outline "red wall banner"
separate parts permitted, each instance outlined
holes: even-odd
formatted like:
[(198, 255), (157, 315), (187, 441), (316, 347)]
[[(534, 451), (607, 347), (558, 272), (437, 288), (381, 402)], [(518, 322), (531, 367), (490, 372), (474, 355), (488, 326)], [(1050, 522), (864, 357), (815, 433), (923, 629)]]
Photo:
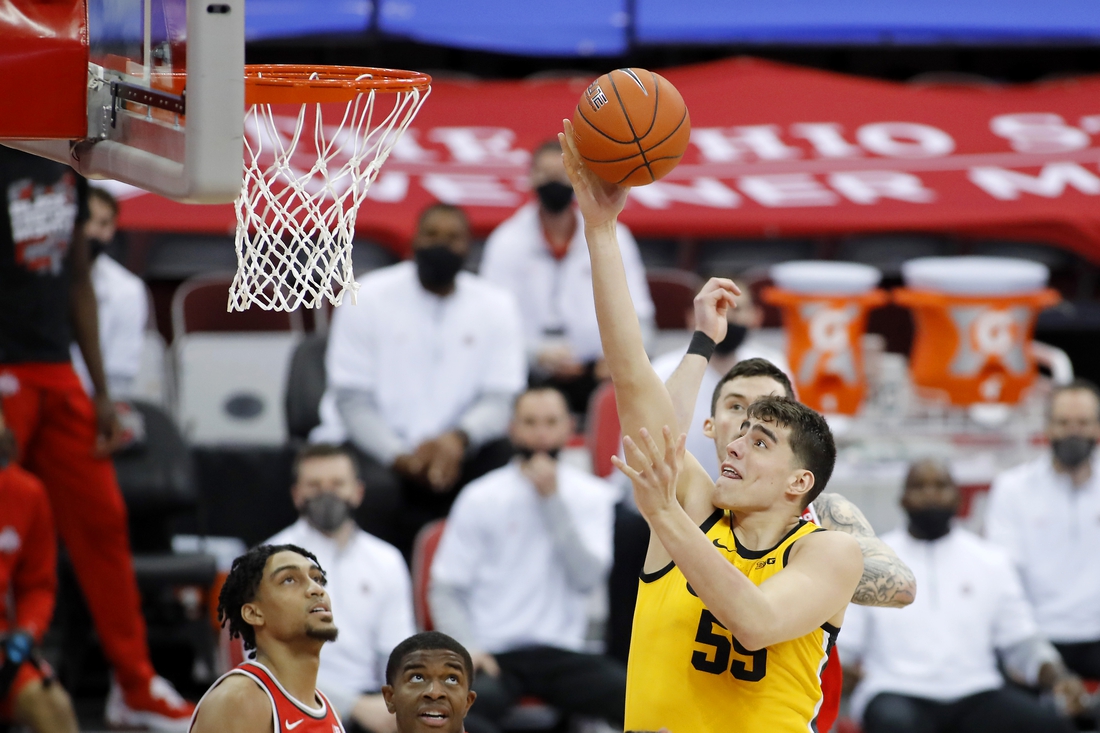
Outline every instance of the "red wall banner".
[[(661, 71), (680, 90), (692, 114), (692, 140), (683, 162), (661, 182), (634, 189), (622, 219), (640, 236), (747, 237), (843, 235), (856, 232), (918, 231), (1056, 243), (1100, 263), (1100, 76), (1021, 86), (923, 86), (891, 83), (741, 58)], [(525, 181), (530, 149), (559, 132), (589, 80), (471, 82), (439, 80), (413, 125), (392, 152), (358, 214), (358, 234), (405, 251), (419, 210), (436, 199), (465, 207), (478, 234), (486, 234), (530, 197)], [(232, 206), (186, 206), (137, 191), (122, 203), (121, 225), (130, 230), (226, 232), (233, 228)]]

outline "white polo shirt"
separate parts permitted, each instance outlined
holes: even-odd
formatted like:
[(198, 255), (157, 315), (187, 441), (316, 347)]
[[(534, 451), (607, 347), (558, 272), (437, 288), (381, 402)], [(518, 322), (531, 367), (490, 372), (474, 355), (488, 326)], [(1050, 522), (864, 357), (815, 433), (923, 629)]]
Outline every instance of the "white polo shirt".
[(1038, 631), (1009, 558), (998, 547), (956, 526), (943, 538), (930, 542), (917, 540), (900, 528), (881, 537), (914, 572), (918, 590), (913, 604), (901, 609), (849, 605), (838, 641), (842, 660), (861, 660), (864, 677), (852, 696), (853, 711), (860, 718), (868, 702), (879, 693), (886, 692), (946, 702), (1000, 687), (1005, 683), (997, 667), (996, 650), (1009, 647), (1035, 635)]
[[(591, 264), (582, 222), (578, 211), (578, 225), (564, 257), (559, 260), (551, 254), (538, 217), (538, 206), (532, 203), (522, 207), (495, 229), (486, 242), (479, 273), (486, 279), (511, 291), (519, 304), (528, 352), (532, 351), (553, 331), (561, 332), (579, 361), (591, 361), (603, 356), (594, 304)], [(652, 320), (655, 311), (649, 292), (643, 264), (634, 238), (624, 225), (617, 224), (618, 240), (630, 292), (637, 314), (641, 320)]]
[[(703, 435), (703, 423), (711, 414), (711, 403), (714, 391), (723, 374), (714, 369), (712, 365), (708, 365), (701, 383), (687, 436), (686, 448), (700, 463), (713, 479), (717, 480), (719, 463), (714, 440)], [(737, 362), (752, 358), (762, 358), (771, 362), (789, 376), (790, 372), (788, 362), (782, 353), (763, 345), (753, 342), (751, 334), (736, 352)], [(685, 355), (686, 350), (670, 352), (655, 359), (651, 365), (663, 382), (673, 374)]]
[[(476, 646), (492, 654), (526, 646), (545, 645), (582, 652), (587, 629), (588, 595), (571, 587), (543, 517), (541, 498), (514, 461), (467, 485), (455, 501), (431, 569), (431, 580), (456, 588), (464, 594)], [(558, 461), (558, 490), (583, 545), (609, 570), (612, 562), (615, 491), (607, 482)]]
[[(346, 302), (334, 311), (325, 363), (329, 388), (351, 388), (373, 392), (381, 416), (409, 450), (453, 428), (465, 411), (484, 393), (516, 394), (526, 385), (527, 371), (518, 311), (511, 294), (468, 272), (458, 273), (453, 294), (443, 298), (424, 289), (419, 282), (415, 263), (408, 261), (374, 271), (361, 280), (357, 306)], [(322, 405), (322, 424), (311, 439), (339, 442), (346, 436), (333, 400), (329, 394)]]
[[(97, 304), (99, 336), (102, 359), (112, 397), (121, 398), (129, 396), (132, 385), (141, 368), (145, 331), (149, 310), (148, 295), (143, 281), (109, 256), (101, 253), (91, 266), (91, 278)], [(84, 361), (77, 345), (73, 343), (72, 350), (74, 367), (87, 391), (91, 393), (91, 381)]]
[(1015, 563), (1042, 634), (1055, 643), (1074, 643), (1100, 640), (1100, 455), (1094, 454), (1092, 461), (1092, 477), (1076, 490), (1068, 477), (1055, 471), (1049, 454), (1000, 474), (992, 483), (985, 523), (987, 537), (1006, 550)]
[(335, 541), (316, 530), (303, 518), (267, 540), (266, 544), (294, 544), (313, 553), (326, 573), (334, 621), (339, 630), (338, 640), (323, 645), (317, 684), (321, 689), (359, 693), (379, 691), (384, 683), (385, 666), (392, 648), (415, 632), (409, 571), (400, 552), (389, 544), (357, 528), (346, 546), (341, 551)]

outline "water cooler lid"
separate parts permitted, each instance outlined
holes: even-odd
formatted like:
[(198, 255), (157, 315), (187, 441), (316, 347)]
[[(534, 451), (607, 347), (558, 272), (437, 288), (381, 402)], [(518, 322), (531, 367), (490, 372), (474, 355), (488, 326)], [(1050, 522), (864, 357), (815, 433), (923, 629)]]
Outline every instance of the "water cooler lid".
[(806, 260), (781, 263), (771, 267), (770, 274), (776, 285), (786, 290), (802, 293), (820, 295), (856, 295), (872, 291), (879, 283), (882, 276), (880, 270), (868, 265), (847, 262)]
[(1043, 289), (1049, 280), (1049, 270), (1047, 266), (1037, 262), (1014, 258), (971, 256), (956, 257), (932, 257), (912, 259), (903, 263), (901, 268), (905, 284), (910, 288), (962, 295), (994, 295), (1001, 296), (1028, 293)]

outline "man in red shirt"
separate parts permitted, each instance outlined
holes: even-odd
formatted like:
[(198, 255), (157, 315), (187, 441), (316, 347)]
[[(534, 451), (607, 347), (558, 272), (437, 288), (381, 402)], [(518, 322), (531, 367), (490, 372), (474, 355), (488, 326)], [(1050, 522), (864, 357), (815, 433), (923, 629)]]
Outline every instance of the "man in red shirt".
[[(101, 645), (115, 675), (105, 714), (110, 725), (186, 731), (193, 707), (152, 669), (129, 542), (126, 509), (109, 455), (117, 446), (121, 432), (107, 385), (99, 347), (96, 300), (91, 280), (88, 247), (79, 226), (87, 216), (87, 184), (67, 166), (0, 146), (0, 305), (0, 406), (19, 447), (15, 461), (42, 481), (50, 500), (58, 533), (65, 544), (92, 617)], [(93, 398), (88, 398), (70, 362), (70, 344), (78, 343), (95, 389)]]
[(44, 679), (43, 673), (27, 660), (28, 653), (46, 631), (52, 615), (56, 596), (56, 540), (48, 498), (40, 482), (17, 466), (9, 464), (14, 442), (0, 415), (0, 720), (10, 720), (29, 727), (37, 733), (75, 733), (78, 727), (70, 699), (60, 685)]

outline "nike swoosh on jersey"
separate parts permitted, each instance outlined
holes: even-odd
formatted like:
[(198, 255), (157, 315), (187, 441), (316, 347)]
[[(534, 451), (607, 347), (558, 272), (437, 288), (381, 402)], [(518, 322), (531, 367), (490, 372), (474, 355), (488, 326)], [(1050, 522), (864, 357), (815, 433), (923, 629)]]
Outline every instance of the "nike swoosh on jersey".
[(721, 544), (718, 538), (716, 538), (711, 542), (716, 547), (724, 550), (727, 552), (734, 552), (731, 549)]
[(288, 719), (285, 723), (285, 728), (288, 730), (292, 730), (300, 725), (305, 719), (300, 719), (292, 724)]

